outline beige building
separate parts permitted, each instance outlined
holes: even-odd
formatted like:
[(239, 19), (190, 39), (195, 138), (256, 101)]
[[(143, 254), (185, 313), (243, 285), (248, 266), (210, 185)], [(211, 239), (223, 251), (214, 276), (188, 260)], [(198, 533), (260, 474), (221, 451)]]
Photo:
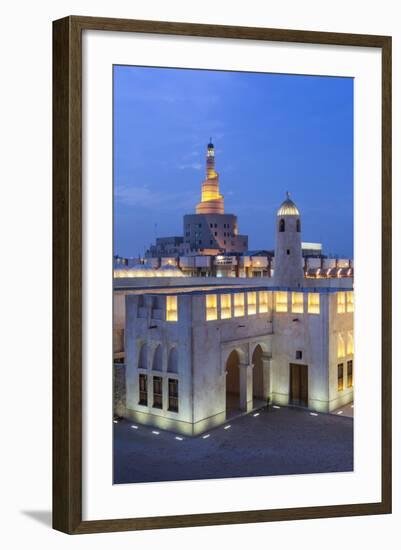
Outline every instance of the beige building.
[(302, 266), (300, 213), (288, 196), (277, 212), (275, 272), (273, 277), (233, 279), (227, 278), (125, 278), (115, 279), (114, 306), (115, 359), (123, 365), (125, 396), (122, 414), (132, 420), (189, 435), (202, 433), (236, 415), (246, 413), (270, 403), (306, 407), (313, 411), (330, 412), (353, 400), (353, 278), (305, 278)]

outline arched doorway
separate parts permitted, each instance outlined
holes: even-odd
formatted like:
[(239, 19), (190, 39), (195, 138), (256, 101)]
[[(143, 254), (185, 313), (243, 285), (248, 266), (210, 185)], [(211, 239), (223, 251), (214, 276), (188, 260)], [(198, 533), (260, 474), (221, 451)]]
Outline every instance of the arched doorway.
[(253, 403), (253, 408), (258, 407), (258, 405), (262, 406), (266, 404), (266, 396), (264, 376), (263, 359), (262, 361), (263, 352), (262, 347), (258, 344), (255, 348), (252, 355), (253, 373), (253, 385), (252, 389)]
[(226, 363), (226, 413), (233, 413), (236, 411), (240, 410), (240, 374), (239, 365), (240, 359), (237, 351), (233, 350), (228, 357)]

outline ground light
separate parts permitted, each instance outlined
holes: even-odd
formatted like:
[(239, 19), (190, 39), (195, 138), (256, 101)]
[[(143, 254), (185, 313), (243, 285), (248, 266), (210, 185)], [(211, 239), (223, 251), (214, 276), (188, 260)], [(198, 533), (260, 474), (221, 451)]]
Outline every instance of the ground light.
[(258, 412), (252, 415), (255, 417), (256, 417), (260, 415), (260, 413)]
[(131, 428), (134, 429), (138, 429), (138, 426), (136, 425), (131, 425)]
[(202, 439), (206, 439), (210, 437), (210, 434), (207, 434), (203, 436), (202, 435)]
[(339, 415), (343, 414), (343, 411), (341, 410), (337, 412), (337, 415)]
[(183, 441), (183, 438), (179, 436), (176, 436), (175, 439), (179, 441)]
[(271, 406), (275, 409), (280, 409), (281, 407), (277, 405), (276, 405)]
[(230, 426), (232, 425), (228, 425), (224, 427), (224, 430), (226, 430), (232, 427)]
[(118, 422), (118, 420), (113, 420), (113, 421), (116, 425)]
[(161, 433), (159, 432), (154, 430), (153, 432), (152, 430), (152, 434), (158, 435)]
[(310, 412), (310, 415), (313, 416), (318, 416), (318, 413), (312, 412)]

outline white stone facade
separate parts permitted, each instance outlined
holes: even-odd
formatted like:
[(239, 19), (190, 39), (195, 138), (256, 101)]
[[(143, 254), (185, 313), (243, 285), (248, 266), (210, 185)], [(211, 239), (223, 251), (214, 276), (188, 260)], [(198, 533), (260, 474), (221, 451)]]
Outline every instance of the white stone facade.
[[(347, 338), (351, 338), (353, 323), (350, 297), (342, 313), (338, 313), (338, 295), (344, 296), (346, 301), (352, 292), (332, 289), (305, 289), (301, 292), (254, 288), (221, 288), (212, 291), (200, 287), (188, 289), (148, 290), (146, 295), (126, 294), (125, 356), (127, 397), (127, 416), (133, 420), (188, 435), (198, 434), (224, 422), (234, 413), (247, 412), (266, 404), (268, 399), (274, 404), (304, 406), (316, 411), (328, 412), (353, 400), (353, 387), (347, 383), (347, 362), (354, 361), (350, 343), (347, 350)], [(292, 393), (294, 372), (299, 372), (291, 365), (306, 365), (306, 402), (299, 402)], [(338, 333), (345, 337), (345, 354), (338, 353)], [(140, 376), (147, 381), (146, 399), (141, 399)], [(343, 389), (338, 389), (338, 367), (343, 363)], [(171, 316), (170, 300), (176, 301), (176, 313)], [(172, 389), (177, 391), (177, 398), (170, 395)], [(156, 402), (154, 382), (155, 377), (156, 381)], [(170, 360), (173, 353), (176, 361)]]
[[(158, 282), (153, 279), (115, 279), (115, 311), (114, 336), (116, 360), (124, 358), (126, 369), (126, 416), (134, 420), (188, 435), (196, 435), (224, 422), (235, 415), (249, 412), (267, 404), (300, 406), (326, 414), (353, 400), (353, 278), (320, 278), (318, 264), (315, 278), (305, 277), (302, 254), (300, 213), (288, 195), (277, 212), (274, 276), (244, 279), (236, 278), (173, 278)], [(339, 268), (338, 264), (327, 269)]]

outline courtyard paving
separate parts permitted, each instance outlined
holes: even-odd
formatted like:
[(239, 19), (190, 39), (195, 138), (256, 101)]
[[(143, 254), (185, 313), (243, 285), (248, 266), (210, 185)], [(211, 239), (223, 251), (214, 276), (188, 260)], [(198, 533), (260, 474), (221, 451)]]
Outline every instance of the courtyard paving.
[(285, 407), (277, 408), (271, 407), (231, 420), (227, 423), (204, 434), (191, 438), (123, 420), (114, 423), (114, 483), (123, 483), (222, 478), (353, 471), (353, 419), (344, 415), (312, 414), (306, 410)]

